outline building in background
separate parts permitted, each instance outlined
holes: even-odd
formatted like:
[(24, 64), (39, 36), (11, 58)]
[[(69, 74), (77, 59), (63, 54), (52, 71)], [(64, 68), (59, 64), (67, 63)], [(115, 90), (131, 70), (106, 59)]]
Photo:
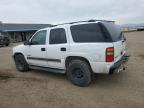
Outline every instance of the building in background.
[(20, 24), (8, 23), (4, 23), (0, 22), (0, 35), (5, 35), (10, 37), (11, 42), (19, 42), (28, 40), (36, 31), (43, 28), (49, 27), (52, 25), (48, 24)]

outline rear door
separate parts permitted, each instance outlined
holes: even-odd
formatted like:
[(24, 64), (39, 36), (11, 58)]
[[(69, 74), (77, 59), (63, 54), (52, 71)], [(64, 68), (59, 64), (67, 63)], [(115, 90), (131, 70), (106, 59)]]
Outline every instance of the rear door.
[(67, 28), (65, 27), (61, 27), (63, 28), (52, 28), (49, 33), (49, 45), (47, 45), (47, 54), (48, 62), (48, 66), (52, 68), (64, 69), (65, 65), (65, 58), (69, 50), (69, 46), (67, 36), (68, 38), (67, 33)]

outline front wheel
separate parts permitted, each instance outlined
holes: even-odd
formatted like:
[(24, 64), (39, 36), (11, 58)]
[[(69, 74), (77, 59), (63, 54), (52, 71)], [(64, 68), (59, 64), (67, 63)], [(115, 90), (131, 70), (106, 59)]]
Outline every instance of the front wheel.
[(16, 66), (17, 69), (21, 72), (25, 72), (29, 70), (29, 66), (25, 59), (23, 55), (19, 54), (18, 56), (17, 54), (14, 58)]
[(67, 76), (70, 81), (74, 84), (80, 86), (88, 86), (90, 84), (91, 80), (91, 71), (90, 67), (88, 63), (82, 60), (75, 60), (71, 61), (67, 68)]

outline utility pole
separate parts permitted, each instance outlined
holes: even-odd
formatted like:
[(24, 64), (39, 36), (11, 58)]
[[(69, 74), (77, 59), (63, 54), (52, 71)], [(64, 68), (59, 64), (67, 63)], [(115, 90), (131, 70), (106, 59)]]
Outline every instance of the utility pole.
[(1, 20), (0, 23), (0, 36), (3, 30), (3, 25)]

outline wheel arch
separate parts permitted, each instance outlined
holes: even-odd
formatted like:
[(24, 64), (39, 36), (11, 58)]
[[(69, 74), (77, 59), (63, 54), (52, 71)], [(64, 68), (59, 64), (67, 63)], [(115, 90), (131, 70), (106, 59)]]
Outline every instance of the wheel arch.
[(78, 59), (78, 60), (82, 60), (86, 62), (86, 64), (87, 62), (91, 69), (91, 66), (89, 60), (87, 58), (79, 56), (68, 56), (65, 61), (65, 67), (67, 67), (69, 65), (70, 61)]
[(20, 52), (15, 52), (13, 56), (15, 58), (16, 55), (21, 55), (25, 56)]

